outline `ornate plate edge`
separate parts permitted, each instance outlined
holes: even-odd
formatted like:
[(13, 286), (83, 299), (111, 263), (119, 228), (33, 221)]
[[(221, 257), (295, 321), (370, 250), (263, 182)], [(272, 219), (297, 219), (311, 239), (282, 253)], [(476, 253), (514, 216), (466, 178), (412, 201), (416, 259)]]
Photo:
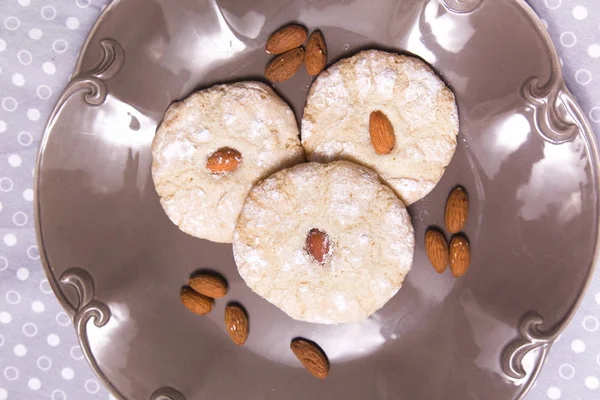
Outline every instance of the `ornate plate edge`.
[[(35, 165), (34, 182), (34, 214), (36, 239), (43, 268), (54, 294), (73, 322), (82, 352), (93, 371), (113, 396), (120, 400), (127, 400), (106, 376), (96, 361), (87, 338), (87, 324), (91, 319), (97, 327), (102, 327), (109, 321), (111, 314), (107, 305), (95, 298), (95, 289), (92, 276), (82, 268), (76, 267), (67, 269), (57, 280), (48, 260), (45, 249), (40, 216), (39, 189), (39, 174), (46, 146), (56, 118), (66, 101), (72, 96), (82, 91), (84, 101), (90, 106), (100, 106), (106, 99), (107, 89), (104, 81), (114, 76), (123, 65), (125, 56), (121, 45), (113, 39), (108, 38), (100, 40), (103, 53), (101, 62), (89, 72), (82, 72), (82, 61), (95, 34), (105, 17), (121, 0), (113, 0), (101, 13), (88, 35), (80, 51), (72, 77), (57, 101), (45, 125)], [(157, 389), (151, 394), (149, 400), (186, 400), (185, 396), (174, 388), (166, 386)], [(69, 286), (76, 292), (76, 300), (72, 303), (62, 290)]]
[[(525, 83), (522, 89), (525, 99), (530, 100), (529, 93), (534, 104), (538, 101), (535, 113), (541, 104), (543, 112), (552, 111), (540, 122), (539, 114), (535, 116), (538, 133), (546, 140), (556, 144), (561, 144), (573, 139), (577, 133), (581, 134), (587, 144), (591, 160), (591, 167), (596, 179), (595, 189), (598, 195), (600, 184), (600, 178), (598, 174), (598, 168), (600, 164), (598, 145), (590, 125), (585, 115), (572, 94), (567, 88), (563, 77), (558, 54), (548, 32), (535, 12), (525, 0), (516, 0), (516, 4), (525, 12), (545, 42), (552, 59), (552, 76), (546, 85), (539, 87), (534, 79)], [(539, 329), (543, 322), (543, 318), (536, 311), (525, 314), (519, 323), (519, 336), (505, 347), (500, 360), (502, 369), (510, 379), (519, 379), (523, 377), (524, 371), (521, 362), (526, 354), (533, 350), (540, 349), (541, 353), (516, 400), (523, 399), (532, 387), (537, 378), (546, 359), (549, 351), (555, 340), (571, 320), (578, 309), (589, 286), (599, 256), (600, 240), (600, 218), (597, 225), (596, 242), (593, 258), (585, 281), (575, 301), (566, 315), (555, 326), (543, 331)], [(562, 105), (572, 121), (567, 121), (561, 117), (557, 108)], [(544, 127), (550, 130), (550, 134), (543, 132)], [(574, 125), (578, 128), (569, 130)], [(600, 211), (599, 206), (596, 213)]]
[[(95, 34), (106, 16), (122, 0), (112, 0), (100, 14), (85, 40), (76, 62), (73, 77), (59, 98), (44, 128), (35, 166), (34, 183), (34, 215), (36, 235), (40, 257), (46, 275), (54, 293), (73, 321), (84, 354), (93, 371), (114, 396), (121, 400), (127, 400), (106, 377), (93, 356), (86, 336), (87, 324), (92, 317), (96, 326), (100, 327), (106, 324), (110, 317), (110, 311), (104, 303), (94, 299), (93, 279), (88, 272), (80, 268), (70, 268), (61, 275), (60, 283), (75, 288), (78, 298), (76, 305), (70, 302), (61, 289), (46, 256), (40, 218), (39, 189), (39, 173), (43, 156), (55, 118), (66, 100), (81, 89), (89, 89), (84, 100), (91, 106), (102, 104), (106, 95), (102, 80), (110, 78), (118, 71), (123, 61), (123, 53), (118, 42), (109, 39), (100, 41), (105, 53), (100, 65), (86, 75), (96, 79), (81, 77), (83, 59)], [(586, 141), (592, 162), (592, 169), (597, 178), (596, 192), (600, 186), (598, 171), (600, 164), (599, 150), (591, 127), (579, 105), (565, 84), (557, 52), (549, 35), (536, 13), (525, 0), (515, 0), (516, 4), (521, 7), (545, 42), (552, 58), (552, 75), (549, 82), (541, 87), (534, 77), (522, 86), (522, 96), (533, 104), (535, 113), (541, 107), (543, 119), (536, 115), (536, 129), (544, 139), (556, 144), (571, 141), (579, 131)], [(600, 235), (597, 235), (593, 260), (586, 279), (572, 307), (562, 320), (548, 331), (540, 331), (539, 326), (543, 324), (543, 318), (537, 313), (532, 311), (524, 316), (519, 324), (519, 336), (505, 347), (500, 360), (502, 369), (510, 379), (528, 378), (516, 400), (523, 399), (535, 382), (547, 357), (548, 352), (558, 336), (570, 321), (579, 307), (588, 288), (599, 256)], [(184, 396), (175, 389), (165, 386), (153, 392), (149, 400), (185, 400)], [(527, 353), (540, 348), (541, 354), (528, 377), (521, 364), (523, 358)], [(573, 121), (563, 119), (557, 109), (561, 104)], [(550, 129), (551, 136), (543, 132)], [(577, 129), (569, 129), (575, 124)], [(82, 81), (81, 87), (75, 86)], [(446, 6), (446, 0), (440, 0)], [(115, 59), (117, 66), (113, 66)]]

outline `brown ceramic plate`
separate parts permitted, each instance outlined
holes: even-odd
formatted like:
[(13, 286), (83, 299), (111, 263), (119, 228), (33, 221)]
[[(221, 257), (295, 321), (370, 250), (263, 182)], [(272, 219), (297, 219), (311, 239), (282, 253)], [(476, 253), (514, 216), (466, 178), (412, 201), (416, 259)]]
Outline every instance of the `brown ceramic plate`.
[[(563, 81), (557, 55), (542, 25), (523, 0), (316, 0), (312, 1), (230, 0), (119, 0), (107, 7), (85, 43), (74, 74), (48, 123), (40, 153), (36, 178), (37, 230), (45, 268), (58, 298), (73, 318), (85, 354), (98, 375), (117, 397), (130, 400), (149, 399), (513, 399), (522, 397), (534, 381), (553, 341), (576, 309), (591, 272), (598, 237), (598, 154), (588, 123)], [(263, 49), (268, 35), (291, 20), (322, 29), (327, 42), (330, 63), (364, 48), (381, 48), (413, 53), (430, 62), (456, 93), (461, 121), (458, 151), (440, 183), (429, 196), (409, 208), (418, 238), (414, 266), (403, 288), (385, 307), (363, 323), (324, 326), (294, 321), (246, 288), (234, 265), (231, 247), (198, 240), (177, 230), (162, 210), (150, 176), (150, 146), (156, 127), (169, 104), (194, 90), (220, 82), (262, 78), (269, 57)], [(457, 182), (468, 188), (472, 206), (466, 230), (473, 250), (471, 268), (463, 278), (455, 280), (448, 271), (439, 276), (428, 263), (422, 243), (427, 226), (442, 225), (445, 199)], [(215, 268), (229, 279), (231, 290), (227, 299), (243, 302), (251, 317), (251, 335), (245, 347), (234, 346), (223, 327), (224, 299), (207, 317), (195, 317), (179, 303), (179, 290), (193, 270)], [(331, 359), (331, 373), (324, 382), (309, 376), (289, 349), (290, 338), (305, 336), (319, 342)], [(300, 116), (311, 81), (303, 69), (293, 79), (274, 86)]]

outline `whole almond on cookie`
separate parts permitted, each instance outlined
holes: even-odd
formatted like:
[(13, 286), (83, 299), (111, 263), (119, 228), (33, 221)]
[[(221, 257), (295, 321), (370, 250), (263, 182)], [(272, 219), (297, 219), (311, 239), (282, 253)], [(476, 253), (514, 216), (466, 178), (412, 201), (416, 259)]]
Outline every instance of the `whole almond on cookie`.
[(304, 59), (304, 49), (300, 47), (288, 51), (275, 57), (267, 66), (265, 71), (265, 75), (271, 82), (282, 82), (291, 78), (298, 70), (302, 66)]
[(182, 289), (180, 293), (180, 297), (181, 301), (187, 309), (196, 314), (200, 315), (204, 315), (209, 313), (212, 309), (214, 305), (214, 300), (202, 294), (198, 293), (192, 289), (187, 287)]
[(445, 221), (446, 229), (451, 233), (458, 233), (464, 228), (468, 215), (468, 210), (469, 206), (468, 201), (468, 196), (462, 187), (456, 187), (451, 192), (446, 204), (445, 217)]
[(470, 262), (470, 246), (468, 240), (461, 234), (456, 234), (452, 239), (450, 243), (449, 253), (450, 255), (450, 267), (453, 274), (456, 278), (460, 277), (465, 274), (469, 266)]
[(312, 76), (316, 76), (325, 68), (327, 60), (327, 52), (325, 42), (322, 33), (319, 31), (314, 31), (310, 36), (306, 45), (305, 58), (305, 64), (308, 74)]
[(290, 348), (306, 369), (314, 376), (320, 379), (324, 379), (327, 377), (329, 370), (329, 362), (324, 352), (315, 343), (305, 339), (297, 338), (291, 341)]
[(280, 54), (300, 46), (306, 41), (307, 35), (307, 29), (297, 24), (291, 24), (280, 29), (271, 35), (267, 41), (266, 48), (267, 53), (274, 54)]
[(369, 128), (372, 145), (376, 152), (381, 155), (389, 154), (395, 146), (395, 135), (393, 127), (386, 115), (381, 111), (373, 111), (370, 115), (369, 124)]
[(204, 273), (192, 277), (189, 281), (189, 286), (197, 292), (214, 299), (220, 298), (224, 297), (227, 293), (227, 283), (223, 277), (214, 274)]
[(306, 249), (309, 254), (319, 263), (323, 264), (326, 260), (330, 253), (331, 247), (331, 242), (327, 233), (318, 229), (311, 229), (307, 235), (306, 240)]
[(430, 229), (426, 232), (425, 239), (425, 248), (430, 261), (433, 266), (438, 273), (443, 273), (448, 264), (449, 258), (449, 252), (445, 237), (442, 233), (434, 229)]
[(249, 325), (247, 313), (239, 304), (229, 304), (225, 310), (225, 323), (227, 331), (235, 344), (241, 347), (246, 341), (249, 334)]
[(211, 154), (207, 158), (206, 167), (209, 172), (213, 174), (223, 174), (231, 172), (237, 169), (242, 160), (242, 156), (240, 152), (231, 148), (225, 147), (219, 149)]

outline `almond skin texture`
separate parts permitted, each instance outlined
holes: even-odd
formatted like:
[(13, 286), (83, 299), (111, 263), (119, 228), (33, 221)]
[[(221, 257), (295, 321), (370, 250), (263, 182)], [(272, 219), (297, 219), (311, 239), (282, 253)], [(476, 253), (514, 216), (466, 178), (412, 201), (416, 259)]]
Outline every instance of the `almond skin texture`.
[(464, 235), (460, 234), (456, 234), (452, 239), (450, 243), (450, 267), (453, 274), (456, 278), (460, 277), (465, 274), (469, 266), (470, 262), (470, 246), (468, 241)]
[(456, 187), (450, 194), (447, 201), (445, 213), (445, 223), (447, 230), (451, 233), (458, 233), (464, 228), (468, 215), (468, 210), (469, 206), (468, 201), (468, 196), (462, 187)]
[(271, 35), (267, 41), (266, 48), (267, 53), (272, 54), (281, 54), (287, 51), (301, 46), (306, 41), (307, 35), (307, 29), (297, 24), (291, 24), (280, 29)]
[(308, 74), (312, 76), (316, 76), (325, 68), (327, 60), (327, 52), (325, 42), (322, 33), (319, 31), (314, 31), (310, 36), (306, 45), (305, 64)]
[(237, 169), (242, 160), (242, 156), (240, 152), (231, 148), (226, 147), (218, 149), (207, 157), (206, 167), (211, 174), (224, 174), (229, 173)]
[(212, 309), (214, 305), (214, 300), (191, 289), (186, 287), (182, 289), (180, 293), (180, 297), (181, 301), (187, 309), (196, 314), (200, 315), (204, 315), (209, 313)]
[(223, 277), (219, 275), (205, 273), (194, 276), (189, 280), (189, 286), (197, 292), (204, 295), (215, 299), (224, 297), (227, 293), (227, 283)]
[(314, 376), (320, 379), (324, 379), (327, 377), (329, 370), (329, 363), (326, 356), (319, 346), (312, 342), (301, 338), (297, 338), (291, 341), (290, 347), (293, 352), (307, 370)]
[(320, 230), (315, 228), (310, 230), (306, 238), (306, 250), (318, 263), (323, 264), (329, 256), (331, 247), (331, 243), (329, 237), (326, 232)]
[(300, 47), (301, 48), (295, 48), (275, 57), (267, 66), (265, 71), (265, 75), (271, 82), (282, 82), (291, 78), (298, 70), (302, 66), (304, 59), (304, 49)]
[(442, 233), (434, 229), (430, 229), (426, 232), (425, 239), (425, 248), (430, 261), (433, 266), (438, 273), (443, 273), (448, 264), (449, 258), (449, 252), (445, 237)]
[(389, 154), (395, 146), (395, 133), (392, 124), (384, 113), (380, 111), (374, 111), (370, 114), (369, 127), (371, 140), (374, 150), (381, 155)]
[(227, 331), (235, 344), (242, 347), (246, 341), (249, 334), (249, 323), (247, 313), (241, 305), (237, 304), (229, 304), (225, 310), (225, 323)]

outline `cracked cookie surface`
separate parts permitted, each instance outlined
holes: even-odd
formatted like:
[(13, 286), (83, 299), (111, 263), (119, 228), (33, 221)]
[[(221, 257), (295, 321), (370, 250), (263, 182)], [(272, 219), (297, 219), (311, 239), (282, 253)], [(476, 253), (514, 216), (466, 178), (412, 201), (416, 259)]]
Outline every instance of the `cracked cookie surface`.
[[(240, 82), (232, 84), (219, 85), (194, 93), (187, 98), (170, 106), (156, 133), (152, 146), (152, 177), (163, 208), (170, 219), (183, 231), (193, 236), (217, 242), (230, 243), (238, 216), (248, 191), (255, 183), (282, 168), (305, 161), (304, 151), (300, 143), (297, 123), (291, 108), (267, 85), (257, 82)], [(225, 149), (224, 154), (238, 154), (235, 169), (221, 173), (215, 173), (206, 168), (208, 157), (215, 154), (220, 149)], [(211, 161), (226, 166), (220, 156)], [(220, 168), (226, 171), (233, 168)]]
[[(234, 235), (233, 250), (239, 273), (252, 290), (297, 320), (327, 324), (361, 321), (379, 309), (397, 293), (412, 265), (414, 246), (414, 234), (409, 215), (404, 205), (391, 189), (381, 183), (373, 171), (350, 162), (338, 161), (327, 164), (305, 163), (278, 172), (258, 184), (251, 190), (242, 210)], [(310, 254), (310, 243), (306, 237), (316, 229), (328, 238), (326, 253), (322, 263)]]
[[(376, 171), (385, 183), (389, 185), (408, 206), (427, 195), (440, 180), (455, 151), (459, 126), (457, 109), (453, 93), (426, 63), (417, 58), (375, 50), (367, 50), (340, 61), (321, 73), (310, 89), (302, 122), (302, 142), (310, 161), (327, 162), (340, 159), (356, 162)], [(372, 111), (382, 111), (390, 121), (395, 133), (395, 145), (389, 154), (381, 155), (374, 150), (369, 133), (369, 118)]]

